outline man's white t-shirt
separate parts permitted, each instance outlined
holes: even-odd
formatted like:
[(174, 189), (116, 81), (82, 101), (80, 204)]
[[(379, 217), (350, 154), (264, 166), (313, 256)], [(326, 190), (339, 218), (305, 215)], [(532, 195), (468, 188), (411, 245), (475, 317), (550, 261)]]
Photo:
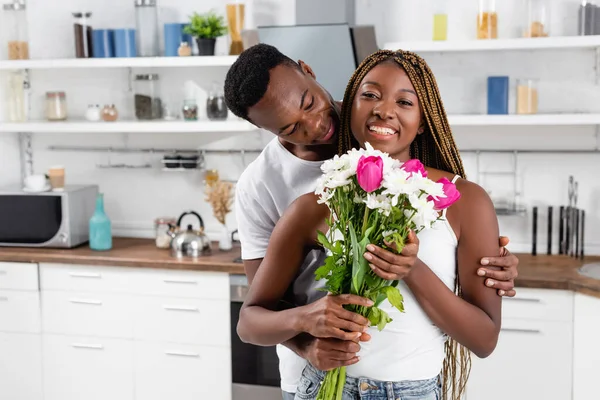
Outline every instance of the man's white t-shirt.
[[(322, 173), (320, 168), (323, 163), (303, 160), (290, 153), (280, 142), (278, 138), (274, 138), (267, 145), (258, 157), (243, 172), (236, 186), (236, 215), (239, 236), (241, 243), (242, 259), (247, 260), (264, 258), (271, 234), (277, 222), (292, 202), (302, 195), (314, 191), (316, 182)], [(292, 286), (293, 299), (288, 299), (298, 305), (302, 305), (310, 303), (325, 295), (325, 292), (315, 290), (322, 285), (315, 281), (314, 270), (324, 263), (325, 253), (313, 249), (307, 256)], [(277, 353), (279, 358), (282, 390), (294, 394), (303, 370), (307, 362), (285, 346), (277, 345)]]

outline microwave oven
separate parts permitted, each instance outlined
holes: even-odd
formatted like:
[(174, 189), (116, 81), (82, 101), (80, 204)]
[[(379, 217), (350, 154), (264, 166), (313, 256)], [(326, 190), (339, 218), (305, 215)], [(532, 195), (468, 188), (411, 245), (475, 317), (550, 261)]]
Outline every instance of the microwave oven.
[(98, 189), (98, 185), (71, 185), (65, 187), (63, 191), (57, 192), (51, 191), (34, 193), (26, 192), (18, 187), (0, 189), (0, 246), (66, 248), (72, 248), (89, 241), (89, 221), (94, 211)]

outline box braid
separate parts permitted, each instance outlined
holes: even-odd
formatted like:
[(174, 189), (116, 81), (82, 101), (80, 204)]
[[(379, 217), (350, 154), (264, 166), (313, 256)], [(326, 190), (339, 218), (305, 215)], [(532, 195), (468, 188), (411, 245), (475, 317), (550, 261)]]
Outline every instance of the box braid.
[[(363, 79), (369, 71), (382, 62), (393, 60), (406, 72), (416, 91), (423, 113), (425, 122), (423, 134), (417, 135), (411, 146), (410, 151), (411, 158), (418, 158), (424, 165), (458, 175), (465, 178), (466, 176), (460, 155), (452, 135), (451, 130), (434, 75), (424, 60), (414, 53), (401, 50), (396, 51), (380, 50), (367, 57), (359, 66), (352, 76), (346, 89), (342, 105), (340, 137), (338, 141), (338, 151), (340, 156), (358, 145), (351, 132), (351, 111), (354, 98)], [(443, 390), (443, 398), (447, 400), (460, 400), (465, 390), (471, 366), (471, 355), (469, 350), (454, 340), (450, 338), (445, 343), (445, 358), (441, 375)], [(457, 279), (455, 285), (455, 291), (457, 295), (463, 297), (456, 269)]]

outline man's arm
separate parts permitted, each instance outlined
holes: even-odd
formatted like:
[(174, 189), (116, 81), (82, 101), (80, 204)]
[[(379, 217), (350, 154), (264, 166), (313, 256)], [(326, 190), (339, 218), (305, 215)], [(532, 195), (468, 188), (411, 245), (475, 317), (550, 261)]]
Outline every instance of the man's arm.
[(477, 275), (487, 277), (484, 284), (489, 287), (497, 290), (498, 295), (508, 297), (513, 297), (517, 294), (514, 289), (515, 281), (518, 275), (518, 266), (519, 262), (518, 258), (507, 250), (505, 246), (509, 243), (508, 237), (500, 237), (499, 243), (501, 248), (500, 252), (500, 256), (494, 257), (485, 257), (480, 260), (480, 264), (487, 267), (478, 268)]

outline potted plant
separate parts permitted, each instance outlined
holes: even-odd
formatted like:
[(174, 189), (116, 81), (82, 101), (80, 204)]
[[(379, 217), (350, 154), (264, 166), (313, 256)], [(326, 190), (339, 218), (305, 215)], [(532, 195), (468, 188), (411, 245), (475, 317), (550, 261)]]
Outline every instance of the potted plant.
[(194, 37), (198, 45), (199, 55), (214, 55), (215, 45), (217, 37), (224, 35), (227, 31), (223, 16), (219, 16), (215, 12), (211, 11), (203, 14), (194, 13), (190, 18), (190, 24), (184, 27), (184, 32)]

